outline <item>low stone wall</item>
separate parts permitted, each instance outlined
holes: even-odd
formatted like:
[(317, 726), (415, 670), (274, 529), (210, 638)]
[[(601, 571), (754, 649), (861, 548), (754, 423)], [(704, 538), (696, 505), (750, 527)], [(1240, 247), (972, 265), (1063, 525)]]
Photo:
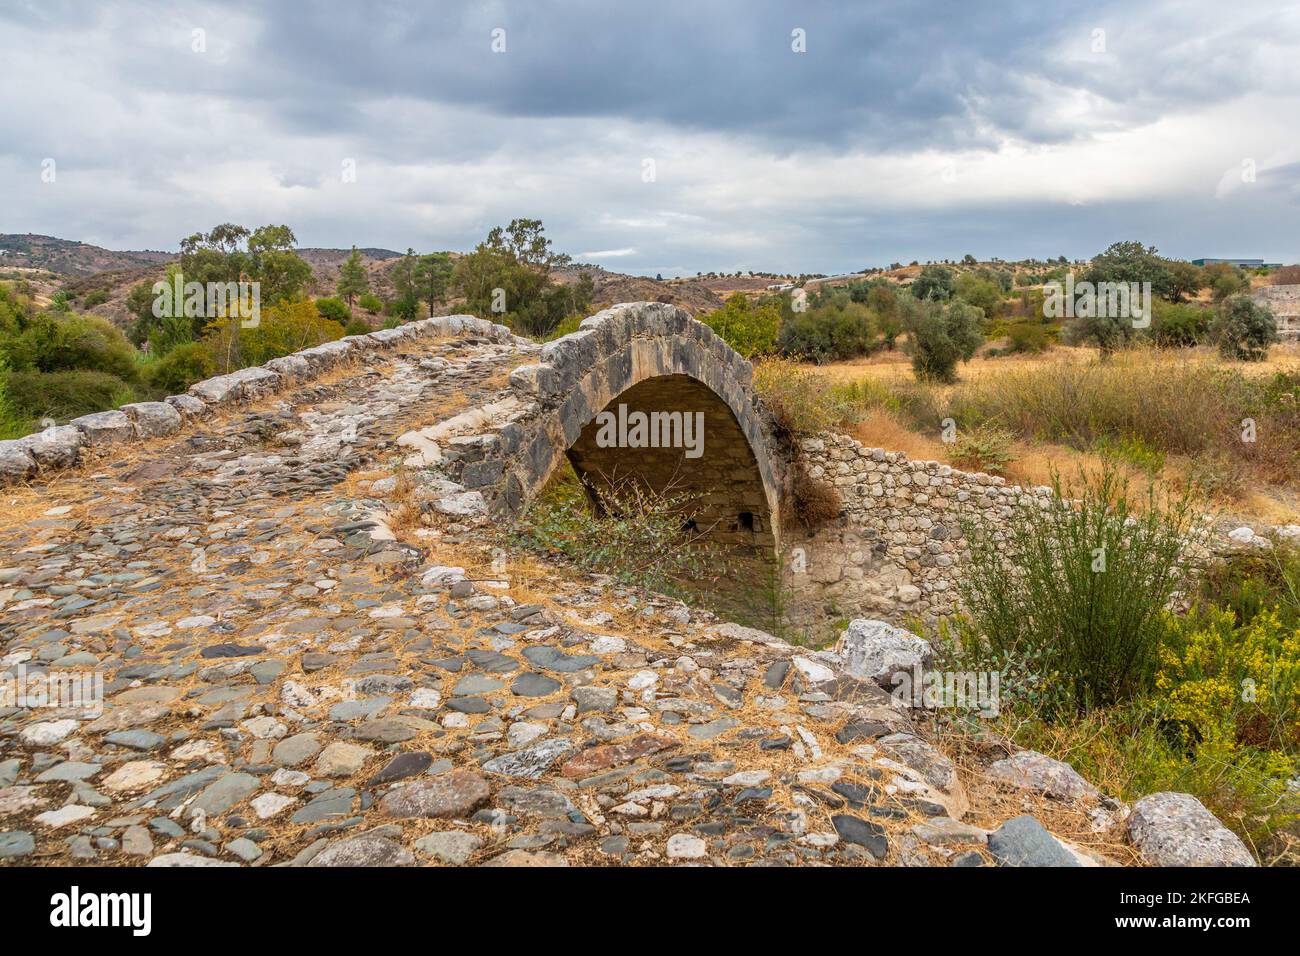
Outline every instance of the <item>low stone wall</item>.
[(79, 462), (87, 451), (124, 442), (163, 436), (179, 431), (187, 420), (204, 417), (216, 408), (262, 397), (285, 387), (322, 374), (344, 362), (378, 351), (391, 349), (423, 340), (470, 333), (506, 343), (517, 339), (506, 327), (468, 315), (435, 317), (362, 335), (350, 336), (272, 360), (263, 366), (247, 368), (196, 383), (183, 395), (172, 395), (159, 402), (131, 403), (118, 409), (81, 416), (62, 426), (54, 426), (16, 440), (0, 441), (0, 484), (21, 481), (45, 471), (69, 467)]
[(787, 530), (783, 537), (782, 557), (787, 616), (793, 623), (815, 629), (844, 617), (871, 616), (897, 623), (914, 614), (928, 619), (952, 612), (957, 602), (956, 581), (967, 545), (961, 531), (961, 516), (969, 515), (988, 525), (1007, 520), (1021, 501), (1051, 502), (1050, 488), (1020, 488), (992, 475), (964, 472), (936, 461), (912, 461), (903, 453), (865, 447), (848, 436), (829, 434), (801, 442), (809, 477), (833, 485), (842, 500), (841, 516), (810, 535)]
[[(915, 616), (928, 621), (957, 611), (959, 578), (969, 549), (962, 532), (962, 517), (969, 517), (997, 538), (1021, 502), (1045, 507), (1057, 499), (1049, 487), (1022, 488), (990, 474), (964, 472), (937, 461), (911, 460), (903, 453), (865, 447), (845, 435), (828, 434), (801, 442), (809, 477), (832, 484), (843, 502), (839, 517), (810, 535), (787, 527), (782, 537), (782, 579), (785, 590), (785, 615), (791, 623), (818, 634), (850, 617), (870, 616), (901, 624)], [(1188, 543), (1183, 560), (1195, 576), (1208, 565), (1234, 556), (1271, 549), (1277, 542), (1300, 541), (1300, 525), (1247, 525), (1206, 515), (1205, 534)]]
[(1259, 304), (1269, 308), (1276, 316), (1279, 335), (1284, 338), (1300, 337), (1300, 284), (1262, 287), (1254, 292), (1253, 299)]

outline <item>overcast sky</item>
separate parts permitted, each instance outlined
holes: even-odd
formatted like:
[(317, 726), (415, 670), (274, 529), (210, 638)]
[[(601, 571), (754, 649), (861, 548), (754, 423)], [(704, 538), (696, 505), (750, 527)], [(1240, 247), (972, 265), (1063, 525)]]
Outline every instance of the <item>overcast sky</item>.
[(288, 223), (303, 245), (468, 250), (494, 225), (522, 216), (541, 218), (558, 249), (618, 271), (672, 275), (719, 270), (838, 272), (920, 258), (1090, 256), (1113, 240), (1137, 238), (1179, 257), (1243, 256), (1300, 261), (1300, 4), (1275, 2), (951, 3), (767, 3), (748, 0), (431, 2), (227, 3), (0, 0), (0, 232), (39, 232), (116, 248), (176, 248), (181, 237), (220, 222)]

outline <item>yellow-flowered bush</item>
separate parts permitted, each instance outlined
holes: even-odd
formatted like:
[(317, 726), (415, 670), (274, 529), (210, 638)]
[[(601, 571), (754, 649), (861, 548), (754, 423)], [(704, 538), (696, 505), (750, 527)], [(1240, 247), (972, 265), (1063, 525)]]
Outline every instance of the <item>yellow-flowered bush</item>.
[(1239, 628), (1231, 611), (1217, 609), (1175, 620), (1160, 651), (1156, 687), (1164, 717), (1183, 738), (1183, 743), (1213, 743), (1230, 748), (1240, 744), (1266, 749), (1293, 750), (1300, 744), (1300, 630), (1284, 626), (1276, 610), (1263, 611)]
[(300, 298), (262, 307), (256, 325), (246, 325), (237, 318), (223, 318), (210, 323), (204, 341), (216, 364), (217, 371), (223, 374), (237, 369), (264, 364), (269, 360), (340, 338), (344, 335), (344, 327), (337, 322), (324, 317), (311, 299)]
[[(1130, 801), (1161, 790), (1191, 793), (1243, 839), (1263, 862), (1300, 863), (1300, 793), (1293, 782), (1300, 773), (1300, 632), (1284, 608), (1254, 609), (1241, 625), (1233, 605), (1202, 606), (1186, 616), (1166, 615), (1153, 687), (1127, 700), (1073, 714), (1068, 721), (1044, 706), (1036, 684), (1034, 694), (1022, 694), (1021, 679), (1003, 682), (1019, 691), (1004, 694), (998, 729), (1019, 744), (1065, 761), (1105, 792)], [(967, 643), (960, 628), (934, 635), (938, 644), (953, 649)]]

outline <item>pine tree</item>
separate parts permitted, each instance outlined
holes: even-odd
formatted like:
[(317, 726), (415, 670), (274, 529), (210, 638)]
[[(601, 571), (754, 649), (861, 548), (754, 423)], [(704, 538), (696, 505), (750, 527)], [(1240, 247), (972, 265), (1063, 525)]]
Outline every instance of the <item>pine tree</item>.
[(336, 290), (337, 294), (346, 298), (350, 310), (352, 309), (354, 297), (365, 294), (369, 292), (369, 278), (362, 262), (361, 255), (355, 246), (353, 246), (350, 255), (341, 268), (340, 275)]
[(413, 280), (420, 293), (429, 303), (429, 314), (432, 314), (437, 304), (444, 296), (452, 274), (453, 266), (449, 252), (441, 252), (418, 256), (413, 271)]

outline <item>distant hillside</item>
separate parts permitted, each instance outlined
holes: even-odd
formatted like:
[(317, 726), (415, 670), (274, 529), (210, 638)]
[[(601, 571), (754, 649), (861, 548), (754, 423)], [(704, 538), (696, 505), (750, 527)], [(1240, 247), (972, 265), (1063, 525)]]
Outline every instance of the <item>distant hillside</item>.
[[(177, 258), (178, 253), (152, 250), (132, 250), (116, 251), (83, 242), (33, 234), (0, 234), (0, 267), (43, 269), (63, 276), (80, 277), (107, 272), (121, 272), (161, 266)], [(297, 253), (319, 273), (337, 269), (350, 253), (350, 249), (311, 248), (298, 248)], [(360, 252), (367, 261), (382, 262), (400, 257), (402, 253), (384, 248), (361, 248)]]
[[(338, 265), (347, 259), (351, 252), (350, 248), (333, 248), (301, 247), (296, 250), (299, 255), (311, 264), (329, 264)], [(401, 257), (403, 253), (390, 249), (370, 247), (362, 247), (357, 250), (366, 258), (380, 261)]]
[(137, 251), (114, 251), (81, 242), (33, 234), (0, 234), (0, 266), (41, 269), (67, 276), (86, 276), (105, 271), (135, 269), (166, 263), (175, 257), (175, 253), (149, 250)]
[(567, 283), (577, 281), (582, 271), (590, 274), (594, 284), (593, 311), (621, 302), (640, 301), (664, 302), (680, 306), (693, 316), (715, 310), (723, 304), (722, 300), (702, 283), (692, 280), (666, 281), (611, 272), (596, 266), (585, 265), (557, 271), (555, 275), (558, 280)]

